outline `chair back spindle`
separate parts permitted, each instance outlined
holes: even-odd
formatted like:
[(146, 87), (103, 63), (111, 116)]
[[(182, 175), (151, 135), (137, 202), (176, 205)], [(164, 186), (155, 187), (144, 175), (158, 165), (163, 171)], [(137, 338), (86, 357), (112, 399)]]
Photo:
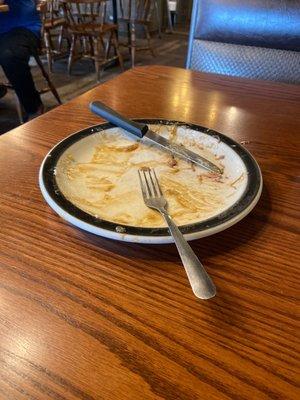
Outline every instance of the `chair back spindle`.
[(154, 7), (154, 0), (119, 0), (119, 10), (121, 19), (126, 19), (138, 21), (150, 21), (151, 17)]
[(65, 15), (68, 21), (69, 25), (71, 29), (76, 29), (76, 25), (77, 26), (81, 25), (81, 28), (90, 24), (98, 24), (102, 25), (106, 22), (107, 14), (107, 4), (109, 0), (87, 0), (89, 1), (81, 0), (64, 0), (65, 8)]
[[(123, 70), (123, 60), (118, 48), (117, 25), (110, 22), (107, 13), (108, 9), (107, 5), (110, 0), (62, 0), (64, 12), (68, 25), (68, 30), (71, 36), (71, 44), (68, 65), (68, 71), (71, 73), (72, 64), (76, 59), (84, 57), (94, 60), (97, 77), (99, 81), (100, 75), (105, 65), (110, 63), (118, 58), (121, 67)], [(110, 55), (112, 49), (114, 50), (112, 55)]]

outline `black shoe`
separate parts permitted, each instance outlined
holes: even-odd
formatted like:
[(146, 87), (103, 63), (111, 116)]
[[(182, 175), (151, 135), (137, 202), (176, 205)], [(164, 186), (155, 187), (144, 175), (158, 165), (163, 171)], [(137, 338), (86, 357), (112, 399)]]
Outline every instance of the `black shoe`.
[(7, 91), (7, 89), (4, 85), (0, 84), (0, 98), (4, 97), (6, 95)]

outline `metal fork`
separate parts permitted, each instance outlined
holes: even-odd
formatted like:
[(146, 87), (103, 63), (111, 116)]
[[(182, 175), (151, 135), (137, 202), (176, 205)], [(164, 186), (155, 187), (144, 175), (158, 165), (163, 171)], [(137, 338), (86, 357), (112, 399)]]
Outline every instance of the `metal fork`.
[(147, 168), (143, 168), (138, 171), (143, 198), (146, 205), (147, 206), (160, 212), (168, 225), (171, 234), (174, 240), (186, 272), (193, 291), (196, 297), (203, 299), (208, 299), (214, 297), (216, 294), (216, 289), (214, 284), (201, 263), (191, 248), (167, 211), (167, 202), (163, 195), (154, 169)]

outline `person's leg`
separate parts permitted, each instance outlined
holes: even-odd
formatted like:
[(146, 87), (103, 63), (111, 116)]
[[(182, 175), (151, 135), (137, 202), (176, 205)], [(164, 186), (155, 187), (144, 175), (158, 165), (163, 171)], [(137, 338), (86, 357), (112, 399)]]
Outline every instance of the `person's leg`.
[(38, 51), (39, 39), (31, 32), (23, 28), (19, 28), (10, 31), (10, 32), (0, 35), (0, 64), (2, 67), (6, 76), (13, 87), (24, 109), (28, 116), (37, 113), (42, 106), (40, 96), (35, 87), (28, 62), (31, 55)]

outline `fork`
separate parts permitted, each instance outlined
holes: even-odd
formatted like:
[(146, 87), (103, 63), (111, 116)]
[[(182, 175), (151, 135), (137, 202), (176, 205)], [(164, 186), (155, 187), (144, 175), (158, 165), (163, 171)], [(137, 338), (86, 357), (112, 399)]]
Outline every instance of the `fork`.
[(139, 170), (139, 176), (142, 194), (146, 206), (152, 209), (159, 211), (168, 225), (171, 234), (174, 240), (186, 272), (193, 291), (196, 297), (203, 299), (208, 299), (214, 297), (216, 294), (216, 289), (214, 284), (194, 252), (167, 211), (168, 204), (163, 194), (154, 169), (144, 167)]

